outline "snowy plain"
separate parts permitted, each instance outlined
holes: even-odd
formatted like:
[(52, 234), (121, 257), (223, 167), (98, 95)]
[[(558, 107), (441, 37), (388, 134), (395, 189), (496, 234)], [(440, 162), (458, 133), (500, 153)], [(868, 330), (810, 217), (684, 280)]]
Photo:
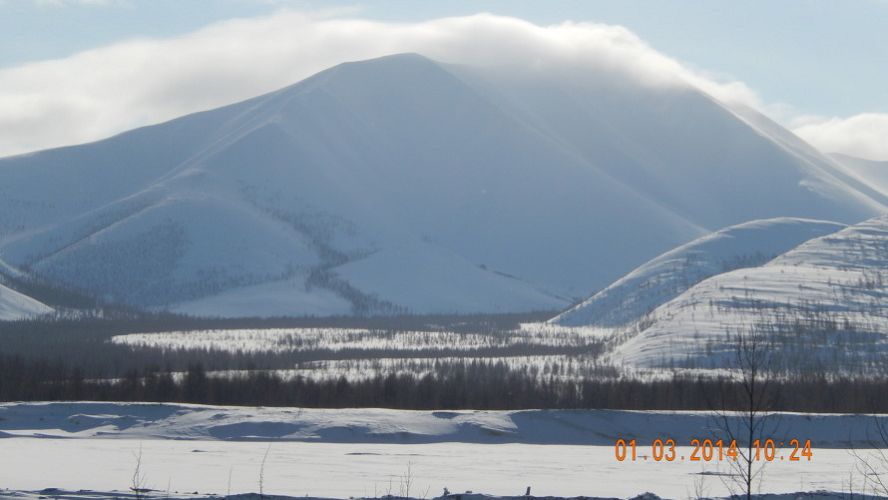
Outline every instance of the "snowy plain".
[[(729, 463), (644, 460), (645, 447), (657, 437), (672, 437), (682, 445), (711, 431), (711, 415), (695, 412), (565, 411), (471, 411), (431, 412), (372, 409), (323, 410), (143, 404), (84, 403), (0, 404), (0, 490), (32, 491), (50, 487), (72, 490), (85, 489), (108, 492), (128, 489), (139, 454), (146, 487), (164, 491), (225, 495), (258, 491), (258, 479), (264, 458), (264, 492), (282, 495), (343, 498), (405, 495), (404, 478), (411, 476), (411, 496), (424, 498), (440, 495), (446, 486), (451, 492), (476, 491), (496, 495), (521, 495), (529, 485), (534, 495), (630, 497), (649, 491), (668, 498), (687, 498), (701, 485), (708, 496), (726, 496), (728, 491), (720, 475), (729, 471)], [(776, 460), (763, 468), (762, 492), (777, 493), (824, 490), (843, 493), (854, 480), (856, 493), (865, 490), (855, 455), (847, 450), (849, 437), (864, 457), (876, 452), (865, 447), (871, 436), (872, 416), (782, 414), (774, 435), (793, 435), (813, 440), (812, 461)], [(640, 444), (637, 462), (615, 460), (613, 442), (619, 437), (635, 437)], [(689, 458), (691, 448), (679, 446), (678, 455)], [(777, 456), (788, 456), (789, 450), (783, 447)]]
[[(270, 449), (265, 470), (265, 491), (272, 494), (333, 498), (403, 496), (402, 479), (410, 465), (414, 483), (409, 496), (417, 498), (439, 496), (445, 487), (454, 492), (474, 491), (497, 495), (521, 495), (529, 485), (533, 494), (545, 496), (593, 496), (627, 498), (649, 491), (666, 498), (692, 497), (696, 482), (702, 482), (709, 496), (726, 496), (729, 492), (717, 474), (728, 470), (725, 464), (678, 461), (670, 463), (646, 461), (616, 462), (612, 446), (447, 443), (425, 444), (372, 444), (277, 442), (273, 444), (254, 442), (30, 439), (16, 438), (0, 440), (1, 487), (16, 490), (38, 490), (48, 487), (105, 491), (128, 489), (140, 447), (147, 486), (161, 491), (196, 492), (226, 496), (230, 473), (232, 493), (257, 492), (260, 467), (265, 452)], [(773, 462), (765, 467), (762, 491), (775, 493), (824, 490), (838, 492), (848, 491), (849, 476), (857, 475), (854, 456), (842, 449), (816, 450), (812, 462)], [(855, 479), (855, 492), (865, 490), (859, 473)], [(688, 457), (690, 449), (682, 446), (677, 452)]]
[[(487, 332), (436, 330), (397, 330), (354, 328), (267, 328), (200, 330), (124, 334), (111, 337), (108, 342), (136, 349), (183, 350), (191, 352), (213, 351), (231, 353), (269, 353), (298, 356), (289, 366), (279, 366), (272, 370), (275, 374), (286, 379), (298, 376), (316, 380), (346, 378), (350, 380), (360, 380), (393, 373), (409, 373), (420, 376), (433, 371), (436, 364), (487, 363), (501, 363), (513, 370), (531, 370), (540, 376), (578, 377), (594, 373), (603, 376), (601, 364), (591, 352), (608, 332), (597, 328), (563, 328), (539, 324), (528, 324), (514, 330)], [(210, 371), (210, 377), (229, 377), (248, 374), (244, 369)]]
[(134, 347), (149, 347), (165, 349), (210, 349), (231, 352), (283, 352), (316, 349), (342, 350), (347, 349), (384, 349), (407, 351), (435, 348), (470, 351), (476, 349), (522, 345), (577, 347), (600, 338), (597, 329), (561, 329), (529, 324), (524, 328), (506, 332), (486, 333), (461, 332), (442, 330), (399, 330), (325, 327), (315, 328), (270, 328), (195, 330), (125, 334), (113, 336), (109, 342)]

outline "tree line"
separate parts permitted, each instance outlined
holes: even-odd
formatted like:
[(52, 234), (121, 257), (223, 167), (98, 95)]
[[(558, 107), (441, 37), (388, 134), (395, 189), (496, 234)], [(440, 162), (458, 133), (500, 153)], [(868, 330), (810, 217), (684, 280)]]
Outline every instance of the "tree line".
[[(375, 407), (433, 410), (472, 408), (494, 410), (539, 408), (665, 410), (710, 410), (716, 397), (722, 409), (744, 409), (746, 404), (742, 382), (733, 379), (680, 376), (659, 380), (597, 379), (568, 380), (556, 377), (539, 377), (496, 360), (476, 360), (436, 365), (434, 372), (421, 375), (402, 373), (380, 374), (361, 380), (335, 379), (285, 378), (267, 370), (222, 377), (209, 375), (201, 364), (193, 364), (183, 374), (151, 368), (140, 371), (132, 370), (118, 379), (92, 379), (85, 376), (83, 370), (58, 361), (36, 360), (7, 355), (0, 357), (0, 401), (55, 401), (68, 400), (172, 402), (230, 405), (295, 406), (313, 408)], [(888, 412), (888, 379), (864, 380), (805, 376), (779, 379), (767, 385), (772, 410), (815, 412)]]

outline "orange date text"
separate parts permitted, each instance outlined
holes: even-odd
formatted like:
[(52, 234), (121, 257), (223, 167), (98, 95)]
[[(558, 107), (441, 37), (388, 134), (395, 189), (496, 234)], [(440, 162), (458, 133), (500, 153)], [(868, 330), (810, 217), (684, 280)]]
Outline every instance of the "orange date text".
[(784, 461), (795, 462), (812, 460), (813, 452), (810, 439), (802, 440), (793, 438), (786, 441), (776, 441), (772, 439), (755, 439), (750, 446), (739, 447), (736, 440), (708, 439), (691, 439), (686, 450), (681, 449), (673, 438), (656, 439), (649, 443), (643, 444), (634, 439), (621, 439), (616, 440), (614, 447), (614, 454), (617, 461), (652, 461), (656, 462), (699, 461), (707, 462), (718, 461)]

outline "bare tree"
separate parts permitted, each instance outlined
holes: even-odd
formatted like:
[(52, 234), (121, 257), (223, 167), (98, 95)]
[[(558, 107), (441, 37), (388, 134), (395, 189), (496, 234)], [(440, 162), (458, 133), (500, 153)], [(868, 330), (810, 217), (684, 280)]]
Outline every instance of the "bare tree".
[(738, 395), (720, 393), (720, 404), (716, 406), (709, 402), (715, 413), (717, 427), (727, 439), (722, 441), (727, 445), (736, 444), (736, 457), (727, 460), (733, 473), (722, 477), (727, 487), (733, 492), (738, 490), (751, 500), (755, 483), (762, 480), (764, 465), (768, 462), (760, 455), (769, 431), (775, 428), (769, 418), (768, 411), (773, 407), (775, 392), (772, 384), (773, 374), (774, 347), (760, 327), (751, 327), (736, 335), (733, 347), (734, 365), (733, 380), (739, 388)]
[(231, 494), (231, 486), (233, 467), (230, 466), (228, 475), (227, 488), (226, 499), (230, 498)]
[(259, 485), (259, 492), (260, 498), (265, 498), (264, 493), (264, 488), (265, 468), (267, 460), (272, 444), (273, 443), (269, 442), (262, 459), (260, 465), (258, 485)]
[(707, 489), (705, 484), (706, 478), (705, 474), (701, 471), (694, 479), (693, 487), (693, 491), (688, 493), (688, 500), (702, 500), (707, 498)]
[(406, 469), (404, 474), (401, 478), (399, 490), (399, 496), (406, 498), (409, 498), (410, 492), (411, 487), (413, 483), (412, 461), (408, 461)]
[(864, 490), (868, 485), (873, 496), (888, 497), (888, 484), (881, 478), (888, 470), (888, 434), (888, 429), (884, 423), (880, 422), (878, 416), (874, 416), (873, 421), (876, 435), (869, 438), (870, 453), (864, 454), (853, 448), (849, 451), (856, 458), (856, 468), (863, 478)]
[(130, 488), (134, 493), (137, 500), (141, 500), (146, 490), (145, 486), (146, 480), (146, 475), (142, 470), (142, 456), (143, 454), (142, 445), (140, 442), (138, 452), (134, 453), (135, 461), (134, 470), (131, 479), (131, 484)]

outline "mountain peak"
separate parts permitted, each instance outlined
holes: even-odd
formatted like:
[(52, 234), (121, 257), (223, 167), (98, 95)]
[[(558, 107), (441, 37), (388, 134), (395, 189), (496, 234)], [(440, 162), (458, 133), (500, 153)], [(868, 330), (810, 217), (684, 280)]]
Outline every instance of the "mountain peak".
[[(873, 202), (828, 173), (837, 165), (825, 158), (799, 158), (767, 134), (755, 130), (710, 99), (696, 98), (686, 89), (655, 88), (627, 78), (618, 85), (586, 86), (544, 72), (506, 76), (492, 69), (444, 66), (418, 54), (396, 54), (376, 59), (342, 64), (282, 90), (236, 104), (133, 131), (93, 144), (0, 160), (0, 258), (58, 284), (69, 285), (136, 306), (248, 314), (257, 297), (278, 297), (276, 315), (409, 312), (424, 313), (552, 310), (602, 287), (654, 256), (716, 229), (749, 220), (785, 216), (853, 222), (873, 215)], [(476, 288), (473, 301), (455, 283)], [(826, 193), (809, 188), (828, 183), (835, 188)]]

